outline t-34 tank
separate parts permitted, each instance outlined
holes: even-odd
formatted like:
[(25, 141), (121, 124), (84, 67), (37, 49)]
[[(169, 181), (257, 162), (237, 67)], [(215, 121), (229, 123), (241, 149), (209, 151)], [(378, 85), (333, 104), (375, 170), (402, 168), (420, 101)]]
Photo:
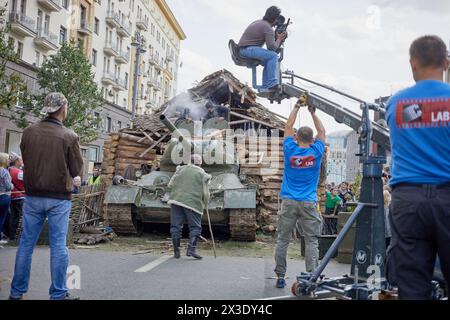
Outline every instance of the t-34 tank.
[[(182, 165), (190, 161), (191, 151), (202, 155), (203, 160), (202, 168), (213, 177), (209, 185), (210, 197), (208, 207), (212, 226), (229, 227), (231, 239), (239, 241), (254, 241), (256, 234), (256, 186), (247, 184), (245, 177), (239, 175), (239, 166), (234, 145), (231, 140), (229, 144), (221, 138), (215, 139), (210, 137), (229, 128), (228, 122), (222, 118), (211, 118), (201, 126), (201, 137), (197, 139), (194, 136), (194, 122), (182, 121), (176, 126), (163, 115), (159, 118), (172, 133), (172, 138), (161, 160), (160, 171), (154, 171), (142, 176), (136, 181), (127, 181), (120, 177), (116, 177), (113, 184), (108, 190), (105, 201), (107, 205), (107, 212), (109, 224), (117, 233), (128, 234), (142, 233), (144, 224), (154, 223), (163, 224), (170, 224), (170, 207), (168, 203), (170, 192), (168, 184), (176, 169), (177, 165)], [(203, 215), (203, 224), (207, 226), (207, 215)], [(188, 138), (187, 133), (193, 138)]]

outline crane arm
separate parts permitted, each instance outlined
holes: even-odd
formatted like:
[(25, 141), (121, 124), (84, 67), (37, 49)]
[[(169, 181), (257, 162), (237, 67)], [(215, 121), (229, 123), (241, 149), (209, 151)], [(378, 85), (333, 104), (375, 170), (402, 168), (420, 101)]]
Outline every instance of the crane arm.
[[(358, 132), (362, 125), (362, 116), (330, 100), (308, 91), (291, 83), (286, 83), (282, 85), (283, 93), (290, 98), (296, 98), (306, 94), (308, 97), (308, 105), (317, 109), (331, 116), (338, 122), (346, 125)], [(390, 151), (391, 149), (389, 133), (388, 129), (372, 121), (372, 140), (386, 150)]]

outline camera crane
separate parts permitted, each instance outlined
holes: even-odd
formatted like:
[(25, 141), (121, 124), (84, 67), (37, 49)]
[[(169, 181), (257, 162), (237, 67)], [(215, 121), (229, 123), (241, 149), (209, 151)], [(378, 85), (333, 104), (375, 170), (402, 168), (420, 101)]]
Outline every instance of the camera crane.
[[(360, 149), (359, 156), (363, 171), (361, 186), (360, 202), (349, 205), (357, 207), (322, 260), (319, 266), (313, 273), (301, 273), (292, 288), (292, 293), (302, 299), (320, 298), (324, 297), (335, 296), (346, 299), (368, 300), (377, 292), (390, 288), (385, 278), (386, 268), (385, 220), (382, 176), (383, 166), (387, 163), (385, 153), (391, 150), (389, 131), (385, 126), (371, 120), (370, 111), (378, 112), (384, 120), (386, 115), (385, 105), (376, 103), (369, 103), (331, 87), (297, 75), (291, 71), (280, 72), (280, 90), (275, 92), (265, 92), (257, 84), (257, 68), (262, 62), (240, 56), (238, 46), (230, 39), (229, 47), (234, 62), (239, 66), (245, 66), (252, 69), (253, 75), (253, 88), (259, 91), (258, 96), (267, 99), (272, 103), (286, 99), (303, 97), (305, 104), (321, 111), (334, 118), (336, 122), (344, 124), (348, 126), (358, 133)], [(354, 248), (350, 275), (336, 278), (327, 278), (321, 275), (356, 222), (356, 230)], [(362, 111), (361, 115), (350, 110), (322, 96), (312, 93), (296, 84), (295, 80), (302, 80), (324, 88), (359, 103)], [(441, 289), (438, 283), (433, 281), (433, 298), (442, 299)], [(378, 155), (372, 153), (372, 142), (378, 145)], [(279, 63), (284, 59), (284, 45), (279, 50), (280, 56)], [(290, 20), (285, 24), (282, 20), (283, 30), (287, 30)]]

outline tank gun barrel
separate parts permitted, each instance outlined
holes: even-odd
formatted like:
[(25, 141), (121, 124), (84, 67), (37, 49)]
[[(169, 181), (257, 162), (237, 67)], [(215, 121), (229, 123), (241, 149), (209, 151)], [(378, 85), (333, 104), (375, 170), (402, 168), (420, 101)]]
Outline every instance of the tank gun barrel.
[(175, 126), (165, 115), (161, 115), (160, 118), (161, 122), (167, 127), (172, 134), (176, 134), (179, 136), (179, 140), (183, 145), (186, 148), (190, 148), (188, 149), (194, 148), (194, 145), (190, 139), (186, 138)]

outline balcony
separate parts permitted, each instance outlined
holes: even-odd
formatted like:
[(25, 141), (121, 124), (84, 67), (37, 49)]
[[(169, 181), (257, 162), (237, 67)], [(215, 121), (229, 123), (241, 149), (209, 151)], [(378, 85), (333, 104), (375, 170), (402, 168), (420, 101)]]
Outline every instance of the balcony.
[(147, 82), (147, 85), (154, 88), (154, 90), (159, 91), (161, 90), (161, 81), (160, 81), (155, 77), (151, 78), (149, 78)]
[(50, 31), (44, 30), (38, 30), (36, 38), (34, 38), (34, 42), (36, 46), (40, 47), (42, 49), (47, 51), (51, 50), (54, 51), (58, 50), (58, 36), (49, 32)]
[(112, 73), (106, 71), (103, 73), (102, 82), (102, 83), (106, 85), (110, 85), (114, 86), (116, 83), (116, 76)]
[(174, 55), (167, 55), (166, 57), (166, 61), (169, 63), (174, 61)]
[(119, 48), (118, 53), (115, 57), (115, 59), (116, 63), (121, 64), (125, 64), (129, 62), (129, 57), (130, 55), (128, 51), (125, 51), (120, 49)]
[(36, 31), (35, 26), (36, 24), (34, 20), (18, 12), (10, 12), (9, 17), (9, 19), (11, 27), (11, 32), (24, 37), (32, 37), (36, 36)]
[(173, 73), (169, 68), (165, 68), (164, 71), (167, 76), (170, 80), (173, 80)]
[(107, 41), (105, 45), (104, 50), (105, 55), (109, 56), (110, 57), (117, 57), (119, 54), (119, 50), (117, 44), (111, 41)]
[(119, 26), (116, 31), (119, 36), (124, 37), (130, 37), (131, 35), (131, 26), (128, 22), (124, 21), (123, 20), (120, 24), (120, 28)]
[(119, 28), (120, 26), (120, 19), (119, 14), (113, 11), (108, 11), (107, 14), (106, 19), (106, 23), (112, 28)]
[(85, 35), (91, 35), (93, 30), (92, 26), (89, 22), (85, 20), (81, 20), (80, 23), (78, 30), (79, 33)]
[(157, 59), (152, 55), (150, 55), (149, 62), (151, 65), (156, 66), (158, 63)]
[(125, 80), (126, 79), (121, 79), (118, 77), (116, 77), (115, 82), (113, 85), (113, 88), (117, 91), (126, 91), (127, 89), (127, 84)]
[(61, 10), (62, 8), (62, 4), (61, 0), (37, 0), (38, 4), (42, 5), (41, 6), (49, 11), (57, 12)]
[(144, 18), (140, 17), (142, 18), (137, 18), (136, 25), (136, 27), (142, 31), (147, 31), (148, 29), (148, 20), (147, 22)]
[(164, 69), (164, 68), (163, 64), (156, 61), (154, 65), (155, 69), (160, 70), (158, 71), (163, 71)]

